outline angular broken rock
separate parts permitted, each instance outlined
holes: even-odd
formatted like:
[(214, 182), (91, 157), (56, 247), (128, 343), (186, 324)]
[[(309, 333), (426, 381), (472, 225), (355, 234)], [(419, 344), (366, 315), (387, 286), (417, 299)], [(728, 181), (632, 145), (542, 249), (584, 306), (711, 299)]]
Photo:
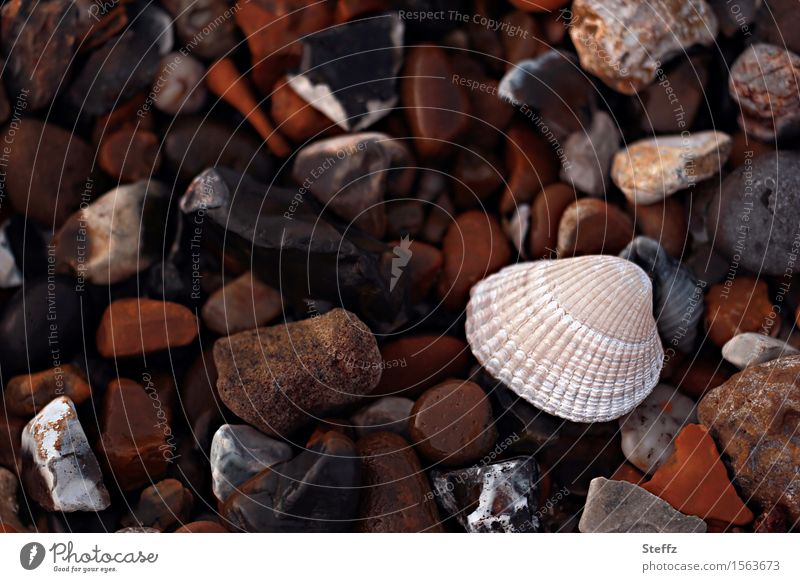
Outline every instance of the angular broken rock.
[(435, 493), (440, 504), (447, 513), (454, 516), (466, 531), (472, 533), (521, 533), (538, 531), (540, 524), (537, 514), (538, 498), (538, 467), (533, 457), (519, 457), (483, 466), (478, 465), (464, 469), (445, 472), (434, 471), (432, 476)]
[(800, 356), (789, 356), (747, 368), (708, 393), (698, 405), (699, 421), (707, 426), (733, 473), (733, 481), (742, 493), (742, 498), (768, 508), (776, 505), (786, 510), (790, 523), (800, 521), (800, 481), (797, 470), (800, 465), (800, 443), (798, 439), (798, 420), (800, 416)]
[(23, 477), (26, 492), (44, 508), (49, 511), (73, 512), (78, 511), (101, 511), (110, 505), (109, 495), (103, 483), (101, 470), (80, 423), (73, 402), (68, 398), (63, 396), (55, 399), (42, 409), (25, 427), (22, 436)]
[(120, 186), (99, 197), (87, 206), (70, 216), (55, 236), (54, 241), (57, 267), (95, 284), (110, 284), (119, 282), (148, 268), (161, 254), (169, 202), (169, 189), (159, 182), (144, 180)]
[(383, 238), (386, 228), (386, 215), (383, 200), (389, 196), (402, 197), (408, 194), (413, 184), (415, 172), (412, 154), (405, 144), (385, 134), (370, 132), (334, 137), (317, 141), (300, 150), (293, 165), (293, 177), (303, 191), (308, 190), (321, 202), (346, 221), (352, 221), (366, 232), (377, 238)]
[(635, 0), (576, 0), (573, 4), (569, 32), (579, 56), (582, 68), (598, 77), (610, 87), (620, 92), (632, 95), (648, 85), (655, 79), (661, 64), (696, 44), (710, 45), (717, 35), (717, 18), (705, 0), (657, 0), (650, 2)]
[(292, 455), (290, 445), (266, 436), (248, 425), (236, 425), (224, 424), (215, 433), (211, 444), (210, 459), (213, 492), (217, 499), (223, 502), (243, 483), (260, 472), (280, 462), (289, 460)]
[(697, 517), (685, 515), (672, 508), (669, 504), (638, 486), (624, 481), (614, 481), (599, 477), (591, 481), (586, 502), (578, 529), (583, 533), (703, 533), (707, 530), (705, 522)]
[(794, 356), (800, 354), (798, 350), (782, 340), (754, 332), (745, 332), (737, 335), (728, 341), (722, 348), (722, 354), (725, 359), (741, 369), (771, 361), (784, 356)]
[(377, 386), (381, 375), (381, 357), (375, 338), (367, 326), (353, 314), (343, 309), (338, 308), (302, 321), (251, 330), (217, 340), (214, 346), (214, 360), (219, 374), (217, 384), (221, 399), (238, 416), (268, 435), (286, 436), (321, 417), (329, 416), (340, 408), (357, 403)]
[(306, 36), (302, 39), (303, 53), (299, 69), (288, 77), (289, 85), (311, 105), (346, 131), (352, 132), (366, 128), (390, 113), (397, 101), (396, 79), (403, 61), (403, 44), (404, 23), (397, 15), (387, 14), (335, 26)]
[(618, 152), (614, 158), (611, 171), (611, 176), (615, 184), (620, 188), (631, 203), (640, 204), (652, 204), (658, 202), (680, 190), (688, 188), (720, 172), (731, 152), (732, 140), (727, 134), (716, 131), (703, 131), (685, 136), (679, 135), (665, 136), (643, 139)]
[(608, 178), (612, 159), (619, 149), (620, 133), (614, 122), (608, 114), (599, 110), (593, 117), (589, 128), (571, 134), (566, 140), (564, 146), (564, 154), (569, 163), (564, 165), (561, 170), (561, 181), (572, 184), (573, 188), (593, 196), (604, 197), (608, 187)]

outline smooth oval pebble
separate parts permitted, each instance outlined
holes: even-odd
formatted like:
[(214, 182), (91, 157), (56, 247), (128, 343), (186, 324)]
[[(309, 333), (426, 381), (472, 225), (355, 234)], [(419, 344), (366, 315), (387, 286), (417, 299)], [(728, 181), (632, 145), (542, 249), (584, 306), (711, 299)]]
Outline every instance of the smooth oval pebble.
[(204, 305), (201, 312), (204, 323), (213, 331), (222, 335), (229, 335), (264, 325), (280, 315), (283, 307), (281, 295), (278, 291), (258, 280), (251, 272), (247, 272), (211, 294)]
[(358, 441), (357, 448), (361, 459), (364, 489), (360, 501), (359, 518), (356, 531), (365, 533), (394, 532), (439, 532), (443, 531), (428, 479), (411, 445), (399, 435), (385, 432), (378, 432), (367, 436)]
[(746, 332), (758, 332), (772, 335), (777, 334), (780, 329), (780, 321), (770, 299), (767, 282), (741, 275), (723, 283), (714, 285), (708, 291), (705, 298), (705, 318), (707, 333), (712, 342), (721, 348), (736, 335)]
[(735, 336), (725, 343), (722, 349), (722, 354), (725, 359), (741, 369), (771, 361), (781, 357), (799, 355), (800, 351), (782, 340), (758, 333), (746, 332)]
[(174, 52), (163, 57), (161, 63), (161, 70), (157, 79), (158, 91), (154, 92), (154, 104), (157, 109), (170, 115), (195, 113), (202, 108), (207, 96), (207, 91), (204, 84), (205, 66), (191, 55)]
[(621, 251), (634, 235), (634, 227), (632, 221), (623, 210), (602, 200), (591, 198), (583, 198), (572, 203), (564, 211), (559, 222), (558, 233), (557, 252), (559, 257), (566, 258), (581, 255), (616, 254)]
[(26, 417), (30, 417), (56, 397), (62, 395), (69, 397), (75, 405), (80, 405), (91, 397), (91, 388), (83, 371), (71, 364), (61, 366), (33, 374), (16, 376), (7, 381), (3, 394), (3, 398), (6, 410), (11, 414)]
[(530, 255), (532, 259), (551, 258), (555, 253), (557, 248), (559, 224), (564, 211), (577, 200), (577, 195), (573, 189), (564, 183), (555, 183), (545, 187), (534, 199), (531, 211), (531, 221), (529, 243)]
[(684, 207), (680, 200), (674, 197), (670, 197), (660, 202), (651, 205), (639, 204), (632, 205), (629, 212), (634, 215), (636, 224), (644, 235), (657, 241), (671, 257), (682, 258), (684, 249), (687, 244), (687, 237), (688, 226)]
[(468, 464), (479, 459), (491, 449), (498, 437), (488, 397), (478, 385), (468, 381), (451, 380), (430, 388), (416, 402), (411, 412), (409, 423), (409, 432), (412, 440), (421, 454), (433, 462), (448, 466), (459, 466)]
[(654, 204), (679, 191), (690, 187), (719, 173), (730, 155), (732, 144), (731, 138), (727, 134), (716, 131), (704, 131), (686, 135), (659, 136), (655, 138), (647, 138), (636, 142), (616, 154), (612, 162), (611, 175), (614, 182), (623, 192), (631, 203), (640, 204)]

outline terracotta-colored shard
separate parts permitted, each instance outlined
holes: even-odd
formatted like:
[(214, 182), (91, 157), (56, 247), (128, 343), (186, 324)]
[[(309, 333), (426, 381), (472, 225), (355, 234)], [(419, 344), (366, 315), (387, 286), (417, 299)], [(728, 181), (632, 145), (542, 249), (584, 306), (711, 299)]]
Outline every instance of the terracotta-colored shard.
[(206, 78), (206, 83), (209, 89), (236, 109), (243, 115), (266, 142), (271, 152), (280, 157), (286, 157), (292, 152), (291, 148), (282, 135), (277, 132), (266, 115), (260, 108), (254, 94), (243, 75), (239, 72), (233, 62), (227, 58), (223, 58), (210, 66)]
[(97, 350), (104, 357), (125, 357), (145, 354), (168, 348), (184, 346), (190, 344), (197, 337), (198, 329), (196, 318), (189, 309), (179, 304), (148, 299), (127, 298), (114, 301), (106, 309), (97, 332)]
[(696, 424), (689, 424), (679, 433), (675, 440), (675, 449), (672, 455), (656, 472), (651, 480), (643, 485), (643, 488), (665, 500), (681, 512), (703, 518), (721, 521), (743, 526), (753, 520), (753, 514), (744, 504), (732, 486), (713, 440), (704, 426)]

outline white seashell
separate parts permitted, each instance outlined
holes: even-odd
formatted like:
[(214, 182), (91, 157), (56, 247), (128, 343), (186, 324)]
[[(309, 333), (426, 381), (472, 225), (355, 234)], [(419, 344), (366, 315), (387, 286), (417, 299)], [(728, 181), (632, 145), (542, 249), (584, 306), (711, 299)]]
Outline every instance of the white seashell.
[(771, 361), (780, 357), (799, 355), (800, 351), (779, 339), (752, 332), (738, 334), (727, 342), (722, 349), (722, 357), (741, 369)]
[(615, 256), (585, 256), (560, 260), (527, 262), (508, 267), (474, 285), (467, 311), (466, 334), (473, 353), (486, 370), (523, 398), (545, 412), (576, 422), (598, 422), (616, 419), (635, 408), (651, 391), (658, 381), (664, 355), (653, 315), (651, 282), (646, 273), (633, 263)]
[(694, 401), (665, 384), (659, 384), (643, 402), (628, 414), (619, 419), (622, 450), (629, 462), (644, 472), (650, 474), (654, 473), (672, 453), (674, 449), (674, 438), (685, 424), (698, 422)]

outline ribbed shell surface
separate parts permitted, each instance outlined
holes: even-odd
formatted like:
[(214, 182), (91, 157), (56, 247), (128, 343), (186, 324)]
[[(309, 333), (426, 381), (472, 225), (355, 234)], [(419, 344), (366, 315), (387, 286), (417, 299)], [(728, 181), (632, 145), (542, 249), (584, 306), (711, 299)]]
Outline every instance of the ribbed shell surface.
[(644, 399), (658, 382), (664, 355), (653, 314), (651, 283), (646, 273), (633, 263), (617, 257), (604, 255), (517, 264), (483, 280), (473, 287), (467, 310), (466, 333), (473, 353), (486, 370), (536, 407), (549, 413), (576, 422), (597, 422), (615, 419), (630, 411)]

